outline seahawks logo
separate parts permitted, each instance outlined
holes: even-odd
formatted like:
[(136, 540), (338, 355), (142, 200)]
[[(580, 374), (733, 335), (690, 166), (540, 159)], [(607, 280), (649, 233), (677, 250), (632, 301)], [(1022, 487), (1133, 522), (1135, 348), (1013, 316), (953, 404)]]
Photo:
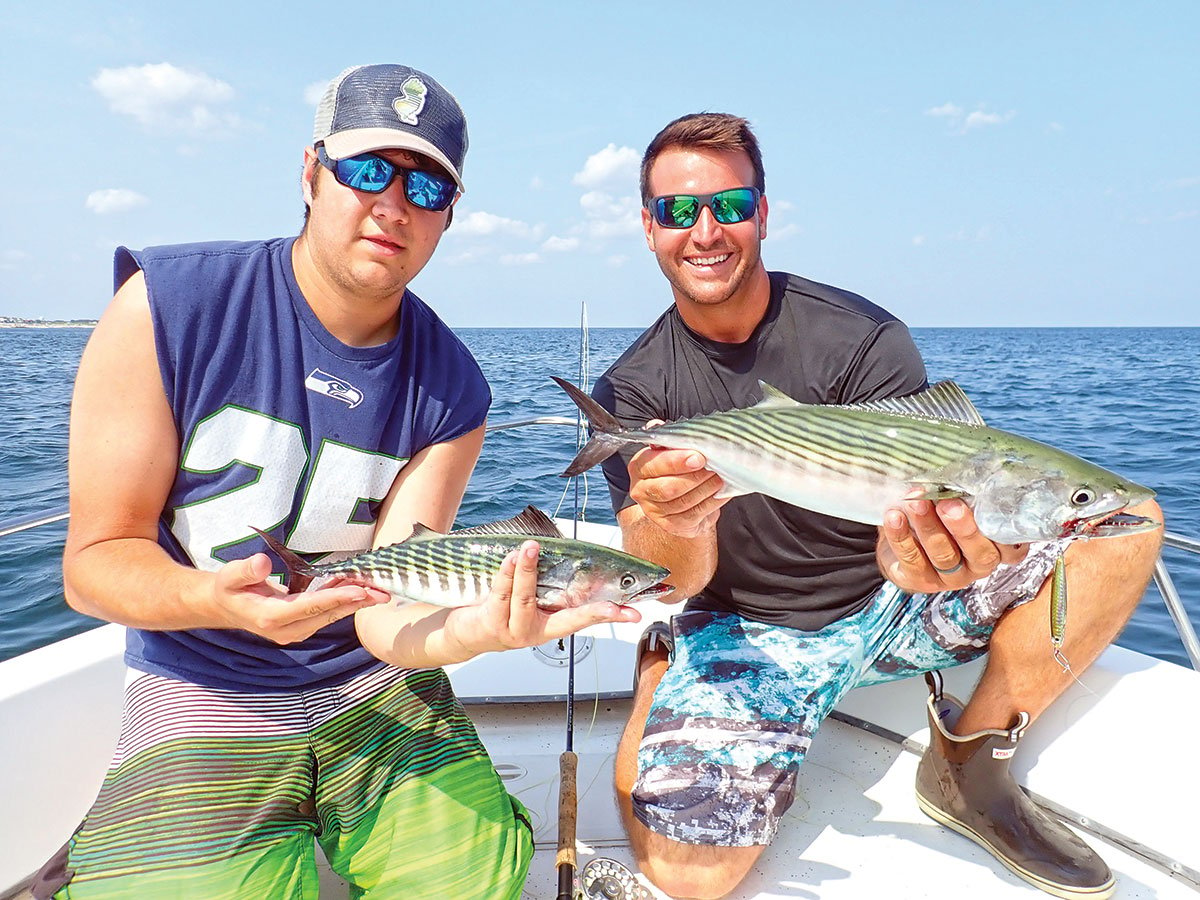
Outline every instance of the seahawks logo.
[(331, 397), (345, 403), (352, 409), (358, 406), (365, 399), (362, 392), (345, 381), (318, 369), (314, 369), (305, 380), (305, 388), (321, 395)]
[(409, 77), (401, 86), (402, 95), (393, 101), (393, 109), (403, 123), (413, 126), (418, 125), (417, 115), (423, 110), (428, 92), (428, 88), (420, 78), (414, 75)]

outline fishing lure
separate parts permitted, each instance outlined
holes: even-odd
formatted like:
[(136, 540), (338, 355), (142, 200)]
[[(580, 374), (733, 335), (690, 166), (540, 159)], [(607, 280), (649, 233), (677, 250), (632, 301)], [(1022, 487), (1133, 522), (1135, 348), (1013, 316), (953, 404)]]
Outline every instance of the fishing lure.
[(1050, 603), (1050, 632), (1054, 658), (1066, 672), (1071, 672), (1069, 661), (1062, 652), (1065, 637), (1067, 609), (1067, 586), (1065, 568), (1065, 555), (1060, 552), (1055, 561), (1052, 579)]

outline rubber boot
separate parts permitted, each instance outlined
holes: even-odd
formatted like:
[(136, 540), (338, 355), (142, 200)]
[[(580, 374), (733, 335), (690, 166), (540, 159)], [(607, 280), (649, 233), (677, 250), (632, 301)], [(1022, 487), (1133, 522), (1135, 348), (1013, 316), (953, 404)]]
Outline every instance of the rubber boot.
[(935, 672), (925, 676), (931, 692), (927, 702), (930, 725), (930, 744), (918, 767), (915, 792), (920, 809), (933, 819), (978, 843), (1021, 879), (1059, 898), (1097, 900), (1111, 896), (1116, 885), (1108, 865), (1069, 828), (1047, 815), (1020, 789), (1009, 772), (1010, 759), (1031, 717), (1023, 711), (1009, 730), (985, 730), (961, 737), (951, 732), (964, 707), (956, 698), (943, 694), (941, 676)]

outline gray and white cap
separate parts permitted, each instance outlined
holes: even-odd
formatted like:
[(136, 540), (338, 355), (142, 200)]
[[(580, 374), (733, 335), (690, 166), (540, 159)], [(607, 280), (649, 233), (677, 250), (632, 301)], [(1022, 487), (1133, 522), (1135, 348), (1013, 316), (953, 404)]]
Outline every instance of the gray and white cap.
[(403, 149), (425, 154), (446, 168), (461, 190), (465, 190), (461, 175), (468, 144), (465, 116), (456, 99), (435, 80), (421, 71), (402, 65), (381, 64), (349, 67), (330, 82), (317, 106), (313, 140), (314, 145), (323, 143), (327, 155), (333, 159), (343, 159), (376, 150)]

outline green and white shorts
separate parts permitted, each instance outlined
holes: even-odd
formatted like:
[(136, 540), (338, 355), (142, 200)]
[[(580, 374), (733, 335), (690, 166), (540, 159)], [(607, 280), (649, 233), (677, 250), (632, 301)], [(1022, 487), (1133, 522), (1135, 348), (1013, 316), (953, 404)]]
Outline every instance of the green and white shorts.
[(209, 688), (152, 674), (130, 672), (120, 741), (97, 800), (72, 838), (39, 875), (35, 896), (65, 898), (166, 898), (285, 900), (318, 897), (314, 841), (319, 842), (333, 871), (350, 883), (350, 897), (375, 899), (519, 898), (533, 852), (531, 827), (524, 807), (507, 793), (442, 669), (405, 670), (381, 665), (334, 687), (288, 693), (249, 693)]

